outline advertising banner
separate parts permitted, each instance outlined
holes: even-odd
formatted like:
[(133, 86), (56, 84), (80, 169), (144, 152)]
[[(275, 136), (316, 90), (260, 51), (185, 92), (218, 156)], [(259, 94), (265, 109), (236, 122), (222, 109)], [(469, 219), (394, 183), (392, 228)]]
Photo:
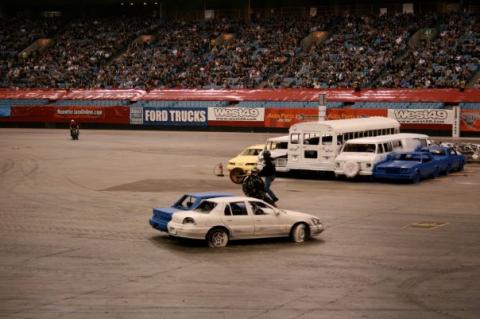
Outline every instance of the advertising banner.
[(68, 120), (74, 119), (78, 122), (116, 124), (129, 124), (130, 115), (130, 111), (129, 107), (125, 106), (100, 107), (96, 106), (58, 106), (54, 108), (53, 118), (53, 122), (64, 122)]
[(461, 110), (460, 117), (460, 131), (463, 132), (480, 132), (480, 110)]
[(146, 125), (171, 126), (207, 126), (207, 108), (182, 108), (178, 107), (174, 108), (162, 107), (157, 108), (153, 107), (143, 107), (143, 124)]
[(143, 125), (143, 107), (130, 107), (130, 124), (141, 125)]
[(208, 107), (208, 121), (215, 121), (238, 122), (263, 122), (264, 120), (265, 108), (245, 107), (229, 106), (231, 107)]
[(81, 106), (67, 106), (63, 107), (53, 106), (22, 106), (20, 107), (12, 107), (10, 117), (5, 117), (0, 119), (9, 122), (29, 122), (33, 123), (38, 122), (63, 123), (67, 122), (73, 119), (80, 123), (94, 123), (117, 124), (129, 124), (129, 107), (124, 106), (120, 107), (103, 107)]
[(393, 118), (400, 122), (402, 124), (453, 124), (454, 120), (454, 113), (452, 110), (438, 109), (388, 109), (388, 117)]
[(54, 119), (69, 119), (67, 120), (73, 119), (81, 121), (92, 120), (96, 121), (105, 119), (105, 113), (104, 108), (92, 106), (63, 106), (61, 107), (55, 107), (55, 111), (53, 115)]
[(265, 112), (265, 127), (282, 128), (288, 128), (292, 125), (299, 122), (308, 121), (318, 121), (318, 108), (304, 108), (300, 109), (280, 108), (267, 108)]
[(10, 117), (11, 113), (11, 107), (9, 106), (0, 106), (0, 117)]
[(327, 110), (327, 120), (347, 119), (356, 118), (370, 117), (375, 116), (382, 116), (386, 117), (388, 115), (386, 109), (362, 109), (340, 108), (332, 108)]

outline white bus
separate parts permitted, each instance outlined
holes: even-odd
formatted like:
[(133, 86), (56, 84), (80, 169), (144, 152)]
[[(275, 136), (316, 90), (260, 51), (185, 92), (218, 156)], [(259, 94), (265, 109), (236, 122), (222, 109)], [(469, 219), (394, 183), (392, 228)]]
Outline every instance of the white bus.
[(345, 119), (339, 120), (330, 120), (315, 122), (303, 122), (292, 125), (289, 130), (289, 138), (287, 168), (291, 170), (334, 171), (335, 167), (335, 159), (339, 153), (342, 146), (347, 140), (363, 137), (395, 134), (399, 132), (400, 123), (394, 119), (383, 117), (370, 117), (368, 118)]
[(386, 158), (389, 153), (396, 152), (410, 152), (429, 145), (428, 135), (408, 133), (398, 133), (400, 134), (387, 135), (372, 137), (367, 137), (350, 140), (345, 143), (340, 153), (335, 160), (335, 175), (343, 175), (347, 177), (352, 178), (358, 175), (372, 175), (372, 171), (375, 165)]

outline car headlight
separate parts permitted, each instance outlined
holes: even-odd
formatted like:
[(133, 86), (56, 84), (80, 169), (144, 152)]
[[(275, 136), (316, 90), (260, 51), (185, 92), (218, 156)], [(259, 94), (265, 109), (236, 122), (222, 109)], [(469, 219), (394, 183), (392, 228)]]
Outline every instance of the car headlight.
[(235, 162), (229, 162), (228, 165), (230, 165), (234, 166), (235, 164)]
[(195, 221), (194, 219), (190, 217), (187, 217), (183, 219), (182, 224), (191, 224), (196, 225)]
[(321, 223), (320, 219), (316, 218), (311, 218), (312, 224), (315, 225), (320, 225)]
[(249, 166), (254, 166), (257, 164), (255, 163), (247, 163), (244, 165)]
[(400, 172), (403, 173), (410, 173), (410, 169), (406, 168), (402, 168), (401, 170), (400, 168)]

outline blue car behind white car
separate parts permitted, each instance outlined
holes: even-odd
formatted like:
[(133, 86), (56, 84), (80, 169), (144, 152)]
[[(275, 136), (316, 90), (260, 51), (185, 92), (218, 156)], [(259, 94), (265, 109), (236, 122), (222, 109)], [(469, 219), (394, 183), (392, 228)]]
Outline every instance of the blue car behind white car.
[(404, 153), (395, 153), (388, 156), (386, 160), (376, 165), (373, 170), (373, 177), (376, 179), (383, 180), (410, 181), (417, 184), (421, 179), (430, 177), (434, 178), (438, 176), (440, 172), (439, 161), (435, 159), (433, 155), (428, 152), (406, 152)]
[(465, 162), (466, 160), (464, 155), (460, 154), (454, 149), (450, 147), (440, 146), (432, 146), (427, 148), (422, 148), (421, 152), (427, 152), (433, 155), (434, 159), (438, 162), (439, 168), (441, 173), (447, 175), (451, 172), (456, 171), (460, 171), (464, 169)]
[(152, 217), (149, 219), (149, 223), (153, 228), (164, 232), (168, 232), (167, 225), (172, 219), (172, 216), (175, 212), (192, 210), (198, 207), (201, 202), (206, 199), (221, 197), (235, 196), (229, 193), (213, 192), (202, 192), (200, 193), (186, 193), (170, 207), (166, 208), (154, 208)]

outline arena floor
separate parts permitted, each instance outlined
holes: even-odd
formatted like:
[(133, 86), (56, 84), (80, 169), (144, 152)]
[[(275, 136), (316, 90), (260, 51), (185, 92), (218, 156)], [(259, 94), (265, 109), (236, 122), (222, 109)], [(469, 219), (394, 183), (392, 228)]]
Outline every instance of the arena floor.
[(415, 185), (309, 179), (278, 178), (272, 186), (280, 198), (279, 207), (299, 210), (319, 216), (328, 229), (317, 238), (303, 244), (295, 244), (283, 239), (235, 242), (224, 249), (210, 249), (198, 242), (180, 242), (154, 230), (148, 224), (152, 207), (169, 205), (184, 192), (218, 190), (241, 194), (241, 189), (227, 178), (214, 176), (213, 169), (217, 163), (225, 163), (245, 146), (264, 141), (271, 134), (195, 132), (82, 130), (79, 141), (70, 141), (67, 130), (25, 129), (0, 129), (0, 317), (4, 319), (51, 318), (300, 318), (480, 318), (480, 166), (467, 165), (465, 171)]

